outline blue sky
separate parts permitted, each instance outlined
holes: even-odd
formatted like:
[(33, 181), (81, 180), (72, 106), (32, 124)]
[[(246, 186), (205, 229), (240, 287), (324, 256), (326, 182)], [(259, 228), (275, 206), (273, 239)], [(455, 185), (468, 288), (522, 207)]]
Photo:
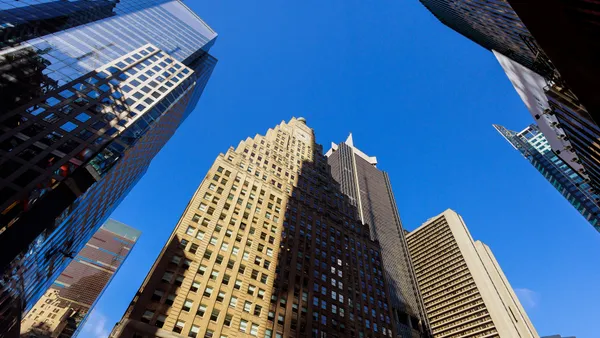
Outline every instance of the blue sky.
[(330, 143), (343, 141), (351, 131), (357, 146), (369, 155), (378, 157), (379, 167), (389, 172), (405, 228), (411, 230), (447, 208), (452, 208), (462, 215), (473, 236), (490, 246), (541, 336), (558, 333), (582, 338), (597, 337), (598, 327), (600, 236), (537, 171), (493, 129), (492, 122), (514, 129), (524, 128), (532, 119), (492, 54), (439, 23), (417, 0), (239, 1), (190, 1), (185, 2), (220, 34), (211, 52), (220, 60), (197, 108), (155, 159), (146, 175), (111, 217), (144, 231), (141, 239), (99, 303), (83, 333), (83, 337), (105, 337), (121, 316), (137, 290), (195, 190), (217, 155), (248, 136), (252, 136), (294, 116), (304, 116), (316, 133), (318, 142), (328, 149)]

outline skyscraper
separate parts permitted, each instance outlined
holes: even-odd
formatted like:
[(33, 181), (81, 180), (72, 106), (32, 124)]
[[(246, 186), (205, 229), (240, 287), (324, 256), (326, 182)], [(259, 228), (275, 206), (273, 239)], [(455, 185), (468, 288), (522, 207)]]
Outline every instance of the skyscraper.
[(3, 32), (0, 42), (0, 190), (0, 271), (3, 275), (1, 282), (0, 313), (13, 313), (0, 317), (0, 332), (6, 332), (20, 322), (19, 314), (33, 305), (74, 254), (80, 250), (120, 201), (143, 175), (152, 159), (196, 105), (216, 62), (208, 53), (217, 35), (179, 0), (9, 1), (0, 3)]
[(530, 33), (513, 10), (507, 0), (420, 0), (423, 5), (441, 22), (450, 28), (490, 51), (494, 50), (513, 59), (528, 68), (534, 70), (542, 75), (546, 75), (550, 70), (536, 58), (536, 54), (531, 50), (530, 45), (533, 39)]
[(338, 183), (332, 178), (321, 145), (315, 144), (313, 131), (302, 118), (293, 118), (260, 135), (246, 139), (217, 158), (187, 206), (180, 220), (121, 321), (112, 332), (112, 337), (153, 336), (167, 336), (173, 332), (190, 337), (395, 337), (397, 333), (390, 317), (391, 305), (384, 276), (379, 245), (370, 239), (368, 227), (355, 218), (356, 211), (341, 192)]
[(96, 302), (110, 282), (133, 248), (141, 233), (142, 232), (109, 218), (85, 245), (73, 260), (59, 276), (23, 319), (21, 326), (22, 335), (26, 337), (73, 337), (76, 331), (83, 326), (88, 314), (93, 308)]
[(544, 53), (557, 69), (560, 75), (577, 96), (582, 105), (586, 107), (596, 125), (600, 122), (600, 97), (597, 93), (597, 80), (600, 76), (600, 68), (597, 61), (600, 57), (600, 45), (597, 41), (600, 34), (600, 2), (593, 0), (547, 0), (543, 1), (527, 0), (506, 0), (527, 27)]
[(560, 157), (552, 151), (549, 143), (536, 125), (531, 125), (520, 132), (511, 131), (502, 126), (494, 125), (498, 132), (516, 149), (584, 216), (584, 217), (596, 230), (600, 231), (600, 197), (594, 187), (590, 186), (590, 181), (569, 165)]
[(377, 159), (367, 155), (354, 146), (351, 134), (346, 141), (337, 145), (332, 143), (332, 147), (327, 153), (328, 163), (331, 167), (331, 173), (335, 180), (339, 182), (343, 193), (349, 197), (352, 204), (358, 212), (356, 216), (364, 224), (368, 224), (371, 238), (378, 241), (381, 245), (385, 276), (388, 281), (388, 293), (392, 301), (392, 309), (396, 327), (405, 336), (410, 337), (414, 334), (427, 334), (426, 317), (423, 310), (422, 303), (416, 282), (402, 226), (396, 205), (389, 177), (386, 172), (380, 170), (376, 167)]
[[(485, 48), (494, 52), (515, 87), (531, 111), (530, 97), (526, 98), (522, 94), (538, 93), (542, 88), (543, 96), (535, 95), (544, 108), (541, 113), (533, 114), (542, 131), (553, 146), (557, 137), (564, 143), (568, 141), (568, 145), (578, 156), (578, 165), (562, 159), (570, 165), (578, 168), (596, 189), (600, 190), (600, 145), (596, 142), (600, 136), (600, 127), (597, 123), (600, 103), (595, 90), (596, 74), (600, 68), (596, 65), (600, 50), (595, 42), (599, 31), (597, 23), (599, 16), (595, 10), (600, 6), (587, 0), (575, 1), (550, 0), (543, 2), (504, 0), (420, 0), (441, 22)], [(525, 75), (528, 79), (531, 73), (536, 74), (544, 82), (541, 88), (538, 81), (528, 82), (518, 81), (517, 87), (514, 75)], [(533, 36), (510, 4), (517, 6), (536, 30)], [(530, 74), (510, 64), (509, 59), (529, 70)], [(554, 123), (547, 125), (548, 116)], [(537, 40), (537, 36), (543, 40), (541, 46)], [(559, 154), (562, 149), (554, 149)], [(550, 54), (546, 53), (546, 46)]]
[(421, 289), (429, 321), (434, 337), (510, 337), (533, 338), (539, 337), (536, 331), (489, 248), (480, 241), (474, 241), (462, 219), (456, 212), (449, 209), (432, 218), (407, 235), (408, 246), (414, 263), (417, 279)]

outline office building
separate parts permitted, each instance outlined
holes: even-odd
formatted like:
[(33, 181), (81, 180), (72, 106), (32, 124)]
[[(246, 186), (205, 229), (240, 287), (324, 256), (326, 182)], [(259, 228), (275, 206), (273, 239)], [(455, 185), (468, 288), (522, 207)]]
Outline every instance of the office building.
[[(568, 164), (552, 150), (550, 145), (544, 135), (536, 125), (531, 125), (519, 132), (509, 130), (502, 126), (494, 125), (497, 131), (518, 151), (569, 201), (596, 230), (600, 231), (600, 196), (595, 188), (590, 185), (590, 180), (582, 175), (576, 170)], [(572, 152), (569, 156), (575, 156)]]
[(423, 298), (428, 318), (434, 337), (535, 337), (539, 337), (492, 253), (486, 245), (479, 241), (474, 241), (461, 217), (455, 212), (449, 209), (432, 218), (407, 235), (408, 245)]
[(600, 2), (593, 0), (546, 0), (542, 1), (528, 0), (507, 0), (515, 12), (526, 26), (543, 52), (543, 56), (549, 59), (570, 89), (575, 93), (582, 106), (586, 107), (596, 125), (600, 124), (600, 97), (597, 93), (597, 80), (600, 76), (600, 69), (597, 62), (600, 58), (600, 45), (597, 41), (600, 34)]
[(549, 82), (541, 76), (498, 52), (494, 51), (495, 55), (515, 89), (523, 101), (556, 155), (585, 178), (589, 179), (591, 184), (600, 191), (600, 146), (597, 141), (600, 137), (600, 127), (596, 125), (589, 113), (578, 101), (571, 91), (563, 87), (559, 83)]
[[(584, 0), (571, 1), (551, 0), (540, 2), (508, 0), (420, 0), (424, 5), (444, 24), (495, 54), (513, 84), (531, 111), (531, 96), (526, 98), (523, 94), (530, 95), (534, 93), (543, 109), (541, 113), (532, 114), (553, 147), (556, 140), (577, 154), (578, 162), (574, 164), (563, 158), (565, 162), (574, 167), (584, 176), (590, 179), (590, 184), (600, 191), (600, 146), (597, 141), (600, 136), (600, 127), (597, 123), (600, 106), (599, 97), (594, 90), (599, 68), (596, 61), (600, 55), (596, 38), (600, 32), (597, 24), (600, 17), (595, 10), (600, 9), (600, 5)], [(527, 26), (521, 21), (520, 14), (525, 16)], [(534, 35), (529, 31), (530, 27), (536, 30)], [(562, 150), (553, 148), (559, 156)], [(515, 12), (513, 5), (520, 10)], [(539, 83), (539, 77), (544, 83)]]
[(321, 146), (315, 143), (313, 131), (302, 118), (293, 118), (260, 135), (246, 139), (217, 158), (187, 206), (180, 220), (121, 321), (112, 332), (111, 337), (167, 336), (204, 337), (397, 337), (390, 315), (390, 306), (378, 242), (370, 240), (368, 227), (355, 218), (356, 211), (331, 175)]
[(3, 33), (0, 40), (0, 164), (0, 271), (4, 277), (0, 281), (0, 332), (9, 332), (18, 326), (20, 314), (33, 306), (74, 255), (78, 252), (145, 172), (152, 159), (194, 108), (217, 61), (207, 53), (217, 34), (179, 0), (9, 1), (0, 3)]
[(97, 301), (133, 248), (141, 233), (142, 232), (109, 218), (85, 245), (82, 249), (21, 321), (21, 336), (29, 338), (40, 337), (73, 337), (78, 330), (83, 324)]
[(426, 335), (428, 330), (426, 320), (406, 242), (388, 174), (377, 168), (377, 159), (366, 154), (354, 146), (352, 135), (345, 141), (339, 144), (332, 144), (332, 148), (326, 154), (333, 178), (340, 183), (341, 189), (359, 213), (355, 216), (369, 226), (371, 239), (378, 241), (381, 246), (384, 271), (389, 287), (388, 293), (392, 302), (392, 311), (396, 326), (403, 336)]
[(524, 66), (537, 72), (543, 76), (551, 72), (545, 64), (541, 64), (532, 50), (531, 45), (534, 41), (530, 33), (506, 0), (420, 0), (423, 5), (442, 23), (462, 35), (490, 51), (494, 50), (509, 57)]

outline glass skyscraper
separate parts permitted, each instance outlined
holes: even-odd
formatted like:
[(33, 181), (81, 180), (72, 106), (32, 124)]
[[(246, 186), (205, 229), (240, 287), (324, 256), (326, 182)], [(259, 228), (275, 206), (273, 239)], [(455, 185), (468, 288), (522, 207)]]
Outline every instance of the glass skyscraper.
[(0, 184), (0, 266), (2, 274), (0, 305), (0, 333), (18, 327), (20, 313), (32, 306), (72, 257), (87, 241), (145, 172), (150, 162), (194, 108), (217, 62), (208, 52), (217, 34), (179, 0), (93, 0), (89, 1), (1, 0), (0, 5)]
[(529, 68), (535, 70), (543, 76), (548, 69), (536, 59), (536, 54), (529, 48), (533, 42), (533, 38), (530, 33), (506, 0), (420, 0), (423, 5), (441, 22), (450, 28), (490, 51), (495, 50)]
[(584, 177), (570, 166), (565, 163), (562, 159), (553, 152), (547, 140), (536, 125), (531, 125), (520, 132), (511, 131), (502, 126), (494, 125), (498, 132), (534, 166), (583, 216), (596, 230), (600, 232), (600, 197), (594, 187), (589, 184), (590, 180)]
[(126, 259), (141, 235), (140, 231), (112, 219), (108, 219), (86, 244), (33, 307), (24, 318), (21, 325), (22, 337), (55, 337), (66, 338), (75, 336), (86, 320), (88, 315), (105, 289)]

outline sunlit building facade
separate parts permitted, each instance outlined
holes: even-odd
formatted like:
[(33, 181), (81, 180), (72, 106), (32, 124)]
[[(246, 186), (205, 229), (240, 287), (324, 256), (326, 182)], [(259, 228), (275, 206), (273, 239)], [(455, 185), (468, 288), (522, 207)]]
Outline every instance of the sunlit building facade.
[(340, 185), (342, 191), (349, 199), (357, 211), (356, 217), (369, 227), (371, 239), (378, 241), (381, 245), (385, 276), (388, 281), (388, 294), (391, 300), (393, 318), (399, 335), (404, 337), (423, 336), (428, 336), (427, 322), (420, 295), (409, 255), (403, 228), (398, 212), (389, 177), (387, 173), (377, 168), (377, 158), (367, 155), (356, 147), (351, 134), (346, 141), (339, 144), (332, 144), (332, 148), (326, 154), (332, 175)]
[(92, 237), (48, 289), (22, 320), (21, 327), (21, 337), (31, 338), (44, 337), (58, 337), (63, 338), (74, 337), (78, 331), (82, 327), (97, 301), (128, 256), (140, 236), (141, 232), (115, 220), (109, 219), (103, 225)]
[(260, 135), (246, 139), (217, 158), (192, 198), (173, 232), (121, 321), (112, 332), (112, 337), (271, 337), (395, 337), (396, 333), (390, 314), (391, 305), (384, 276), (379, 243), (370, 239), (368, 226), (364, 225), (355, 217), (356, 211), (331, 175), (321, 146), (315, 143), (313, 131), (302, 118), (293, 118)]
[[(540, 131), (537, 125), (531, 125), (519, 132), (511, 131), (502, 126), (494, 125), (497, 131), (517, 150), (560, 192), (596, 230), (600, 232), (600, 196), (595, 188), (590, 184), (590, 179), (583, 176), (579, 171), (575, 170), (553, 151), (545, 136)], [(570, 154), (579, 161), (574, 153)]]
[(479, 241), (474, 241), (460, 215), (449, 209), (430, 219), (422, 225), (408, 234), (407, 239), (417, 278), (420, 287), (433, 336), (437, 338), (485, 337), (496, 338), (512, 337), (531, 338), (540, 338), (488, 246)]
[(142, 176), (153, 158), (194, 108), (217, 61), (207, 53), (217, 34), (179, 0), (15, 1), (0, 2), (3, 33), (0, 37), (0, 244), (2, 251), (0, 268), (2, 273), (0, 307), (0, 332), (9, 332), (18, 326), (20, 313), (30, 308)]

